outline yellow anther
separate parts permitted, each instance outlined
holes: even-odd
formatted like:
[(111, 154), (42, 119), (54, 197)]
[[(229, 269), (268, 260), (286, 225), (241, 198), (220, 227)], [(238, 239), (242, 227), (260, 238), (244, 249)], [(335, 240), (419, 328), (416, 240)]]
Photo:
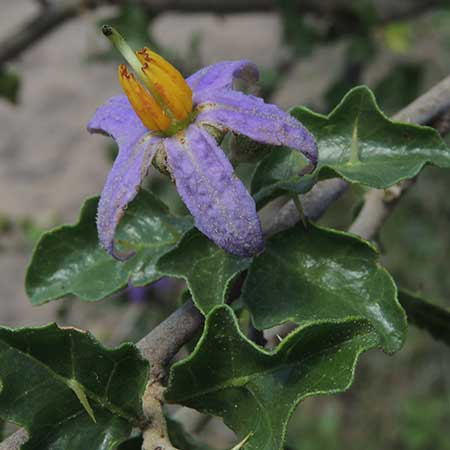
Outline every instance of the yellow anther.
[(148, 79), (149, 78), (163, 100), (175, 117), (177, 119), (182, 121), (187, 119), (188, 115), (192, 108), (186, 96), (176, 83), (174, 83), (167, 73), (157, 66), (146, 63), (142, 66), (142, 70)]
[(151, 130), (156, 131), (166, 131), (170, 126), (171, 122), (169, 117), (165, 114), (161, 108), (145, 88), (138, 82), (133, 74), (129, 73), (125, 65), (121, 64), (119, 67), (119, 79), (123, 89), (136, 113), (146, 127)]
[(141, 85), (133, 74), (130, 74), (124, 65), (119, 66), (119, 78), (122, 86), (133, 107), (145, 126), (151, 130), (160, 131), (170, 135), (187, 126), (192, 108), (192, 91), (178, 70), (160, 56), (147, 48), (142, 49), (138, 52), (133, 52), (121, 35), (112, 27), (106, 25), (101, 28), (104, 34), (109, 38), (121, 53), (145, 86)]
[(187, 109), (192, 110), (192, 91), (182, 75), (175, 67), (158, 54), (157, 54), (146, 47), (136, 53), (138, 58), (142, 64), (147, 63), (151, 66), (156, 66), (163, 70), (183, 92), (186, 98), (186, 103), (191, 106)]

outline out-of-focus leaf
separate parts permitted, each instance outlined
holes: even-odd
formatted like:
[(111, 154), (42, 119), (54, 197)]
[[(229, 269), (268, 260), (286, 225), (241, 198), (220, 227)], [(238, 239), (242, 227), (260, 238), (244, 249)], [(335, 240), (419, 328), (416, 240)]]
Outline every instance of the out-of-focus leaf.
[(431, 303), (419, 296), (411, 293), (402, 289), (399, 292), (399, 300), (406, 312), (409, 322), (425, 330), (432, 335), (435, 339), (443, 341), (450, 346), (450, 311), (439, 306)]
[(206, 315), (213, 307), (224, 303), (228, 291), (233, 280), (242, 272), (248, 268), (251, 258), (244, 258), (232, 255), (217, 246), (205, 236), (197, 230), (193, 229), (185, 235), (178, 246), (159, 259), (156, 267), (157, 271), (162, 274), (185, 279), (196, 306)]
[(0, 96), (8, 100), (13, 103), (17, 103), (20, 86), (20, 78), (18, 74), (14, 70), (10, 69), (0, 68)]
[(341, 67), (337, 74), (336, 78), (327, 89), (324, 94), (325, 103), (328, 109), (334, 107), (350, 89), (360, 84), (364, 68), (375, 57), (376, 51), (376, 46), (372, 35), (364, 24), (364, 29), (351, 39), (348, 44), (344, 55)]
[(384, 40), (387, 47), (394, 52), (403, 53), (407, 52), (410, 48), (412, 44), (412, 39), (414, 35), (413, 24), (405, 22), (394, 22), (386, 25), (384, 29)]
[(386, 188), (405, 179), (412, 178), (419, 173), (425, 164), (432, 164), (445, 168), (450, 168), (450, 151), (435, 129), (411, 124), (394, 122), (387, 118), (377, 106), (374, 95), (367, 87), (362, 86), (353, 89), (346, 95), (338, 106), (327, 116), (315, 113), (305, 107), (292, 108), (291, 113), (316, 136), (319, 148), (319, 163), (318, 170), (322, 177), (332, 176), (337, 174), (352, 183), (359, 183), (376, 188)]
[(25, 450), (54, 450), (59, 449), (82, 450), (111, 450), (128, 437), (131, 431), (143, 418), (141, 399), (146, 385), (148, 374), (148, 364), (133, 345), (129, 344), (110, 350), (103, 347), (90, 334), (73, 329), (60, 329), (55, 324), (39, 328), (27, 328), (15, 330), (0, 328), (0, 417), (27, 429), (30, 438), (21, 448)]
[(166, 398), (169, 402), (185, 405), (223, 418), (226, 424), (236, 432), (241, 440), (250, 435), (243, 448), (247, 450), (282, 450), (288, 421), (296, 405), (303, 399), (312, 395), (341, 392), (351, 385), (358, 355), (378, 344), (378, 336), (367, 321), (353, 319), (337, 322), (324, 322), (302, 327), (289, 335), (273, 353), (262, 350), (246, 338), (240, 331), (234, 314), (229, 306), (223, 305), (214, 309), (207, 318), (204, 333), (193, 354), (172, 367)]
[(315, 45), (321, 41), (322, 37), (318, 29), (310, 22), (308, 20), (301, 8), (296, 1), (290, 0), (277, 0), (277, 4), (280, 14), (283, 30), (283, 40), (289, 45), (296, 56), (306, 56), (311, 53)]
[(255, 326), (259, 329), (265, 329), (288, 321), (292, 321), (301, 325), (329, 320), (344, 320), (350, 318), (363, 318), (371, 322), (374, 328), (379, 334), (383, 348), (390, 353), (397, 351), (404, 341), (407, 323), (404, 312), (397, 301), (396, 288), (391, 276), (378, 264), (378, 254), (372, 245), (353, 235), (309, 225), (307, 231), (301, 226), (297, 226), (276, 235), (267, 242), (265, 252), (254, 258), (244, 285), (242, 297), (245, 304), (250, 308)]
[(117, 231), (116, 242), (128, 249), (135, 250), (137, 254), (125, 262), (117, 261), (104, 251), (99, 244), (95, 221), (98, 199), (94, 198), (88, 200), (83, 207), (77, 224), (62, 226), (44, 234), (35, 248), (26, 278), (26, 290), (33, 304), (42, 304), (69, 294), (75, 295), (85, 300), (100, 300), (126, 286), (129, 280), (135, 287), (151, 283), (163, 275), (155, 269), (158, 259), (176, 246), (184, 233), (192, 227), (192, 217), (174, 217), (162, 202), (147, 191), (141, 191), (137, 197), (128, 207)]
[(395, 65), (387, 75), (377, 83), (374, 89), (376, 97), (379, 101), (381, 109), (389, 113), (393, 113), (413, 101), (419, 95), (422, 85), (424, 70), (424, 65), (415, 63), (400, 63)]

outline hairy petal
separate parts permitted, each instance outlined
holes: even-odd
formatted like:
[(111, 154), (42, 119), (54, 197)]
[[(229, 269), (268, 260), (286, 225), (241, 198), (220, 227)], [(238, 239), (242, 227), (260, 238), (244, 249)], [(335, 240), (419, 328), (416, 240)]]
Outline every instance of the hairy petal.
[(214, 64), (201, 69), (192, 75), (186, 80), (193, 92), (193, 98), (194, 104), (198, 103), (196, 99), (201, 92), (206, 90), (231, 89), (235, 80), (241, 80), (249, 84), (257, 83), (259, 76), (259, 72), (256, 65), (249, 61), (245, 60), (237, 61), (225, 61)]
[(313, 136), (297, 119), (273, 104), (266, 104), (262, 99), (235, 91), (223, 89), (216, 91), (202, 91), (198, 96), (200, 103), (196, 109), (199, 113), (196, 119), (197, 124), (206, 123), (224, 129), (230, 129), (240, 134), (245, 135), (258, 142), (281, 146), (287, 146), (303, 153), (311, 162), (311, 170), (316, 166), (318, 155), (317, 146)]
[(261, 228), (254, 201), (241, 181), (234, 175), (232, 166), (224, 153), (209, 134), (195, 125), (191, 125), (187, 130), (165, 141), (169, 165), (174, 175), (178, 192), (194, 217), (197, 228), (217, 244), (230, 253), (240, 256), (250, 256), (262, 251), (264, 244)]
[(136, 145), (120, 148), (119, 153), (109, 174), (103, 189), (99, 203), (97, 215), (97, 227), (101, 244), (107, 251), (117, 259), (122, 260), (128, 259), (134, 253), (122, 254), (118, 253), (114, 247), (114, 236), (116, 228), (122, 217), (126, 206), (134, 199), (138, 192), (143, 179), (147, 173), (158, 146), (162, 142), (161, 138), (148, 133), (141, 138)]
[(98, 108), (89, 122), (87, 127), (89, 132), (94, 133), (98, 133), (108, 135), (113, 137), (119, 146), (119, 148), (124, 147), (134, 146), (147, 131), (147, 129), (137, 115), (125, 95), (119, 95), (111, 98), (103, 105)]
[(116, 228), (128, 203), (136, 196), (143, 178), (146, 174), (158, 145), (162, 140), (151, 135), (136, 114), (126, 96), (121, 95), (113, 97), (98, 109), (88, 124), (88, 131), (92, 133), (99, 133), (112, 136), (119, 146), (119, 153), (109, 174), (103, 189), (99, 203), (97, 217), (97, 227), (101, 244), (111, 255), (122, 260), (128, 258), (131, 254), (120, 254), (115, 251), (114, 244), (114, 236)]

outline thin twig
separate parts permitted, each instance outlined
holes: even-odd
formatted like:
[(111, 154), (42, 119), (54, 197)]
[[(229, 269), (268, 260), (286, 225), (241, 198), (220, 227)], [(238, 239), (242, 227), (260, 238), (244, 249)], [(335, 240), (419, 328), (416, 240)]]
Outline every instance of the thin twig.
[(0, 443), (0, 450), (19, 450), (22, 445), (28, 440), (28, 434), (25, 429), (20, 429), (14, 433), (5, 440), (4, 441)]
[(76, 16), (89, 6), (89, 2), (80, 0), (62, 0), (48, 5), (40, 11), (32, 18), (24, 23), (0, 43), (0, 67), (9, 61), (17, 57), (25, 50), (29, 48), (36, 43), (42, 38), (70, 19)]
[(137, 345), (145, 358), (151, 361), (151, 377), (159, 380), (164, 377), (167, 364), (171, 361), (173, 357), (185, 343), (191, 340), (203, 323), (203, 317), (199, 311), (194, 305), (190, 299), (174, 312), (142, 339)]
[[(78, 16), (85, 11), (105, 5), (121, 5), (123, 0), (45, 0), (45, 5), (33, 18), (23, 24), (0, 43), (0, 67), (19, 56), (24, 51), (67, 21)], [(193, 13), (194, 12), (210, 12), (220, 14), (276, 11), (280, 8), (277, 0), (136, 0), (136, 4), (146, 7), (154, 14), (172, 11)], [(442, 0), (430, 0), (426, 2), (415, 0), (404, 1), (400, 3), (384, 0), (374, 0), (373, 4), (377, 23), (383, 23), (403, 19), (423, 13), (442, 4)], [(297, 0), (298, 8), (303, 14), (307, 13), (330, 18), (337, 22), (342, 18), (354, 17), (355, 13), (352, 4), (346, 0)], [(340, 34), (347, 34), (353, 30), (344, 23), (340, 30)]]

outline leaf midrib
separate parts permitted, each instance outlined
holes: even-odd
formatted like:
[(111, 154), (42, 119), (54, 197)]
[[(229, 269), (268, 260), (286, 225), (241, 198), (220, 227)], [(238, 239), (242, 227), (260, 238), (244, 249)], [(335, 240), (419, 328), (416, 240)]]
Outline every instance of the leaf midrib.
[[(227, 381), (215, 385), (209, 388), (199, 391), (194, 395), (190, 395), (182, 397), (178, 397), (175, 401), (177, 403), (182, 402), (219, 391), (231, 388), (240, 387), (248, 389), (246, 386), (252, 379), (258, 376), (262, 376), (287, 368), (294, 368), (314, 357), (319, 356), (334, 349), (349, 343), (356, 337), (362, 337), (371, 334), (373, 330), (364, 330), (364, 332), (359, 332), (346, 339), (344, 339), (330, 346), (301, 358), (299, 361), (291, 363), (284, 363), (280, 364), (275, 367), (251, 373), (247, 375), (238, 377), (230, 377)], [(265, 357), (277, 356), (279, 353), (270, 354), (256, 349), (255, 350)], [(241, 343), (245, 345), (247, 343), (241, 339)]]
[[(112, 403), (108, 398), (102, 397), (87, 389), (84, 385), (80, 383), (78, 379), (74, 378), (83, 388), (88, 398), (91, 399), (101, 406), (107, 408), (111, 413), (127, 420), (132, 423), (136, 422), (137, 418), (130, 415), (117, 406)], [(70, 386), (70, 380), (54, 371), (54, 370), (35, 357), (11, 345), (5, 340), (1, 339), (4, 344), (10, 349), (19, 353), (39, 366), (43, 368), (53, 376), (56, 380), (65, 385), (68, 389), (72, 391), (75, 398), (77, 398), (75, 393)], [(116, 371), (118, 364), (128, 358), (125, 358), (119, 361), (113, 361), (115, 364), (112, 373)], [(70, 341), (74, 338), (70, 335)]]

